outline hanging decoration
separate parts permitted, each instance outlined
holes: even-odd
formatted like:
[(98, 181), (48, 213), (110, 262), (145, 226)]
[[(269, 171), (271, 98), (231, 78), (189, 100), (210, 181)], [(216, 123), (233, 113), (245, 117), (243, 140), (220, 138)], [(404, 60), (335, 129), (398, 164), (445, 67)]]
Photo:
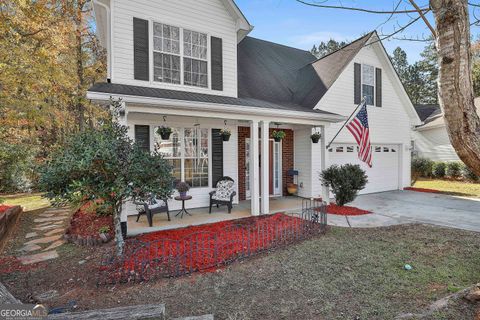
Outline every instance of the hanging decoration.
[(280, 123), (276, 123), (277, 129), (272, 131), (272, 133), (271, 135), (275, 142), (279, 142), (284, 139), (286, 135), (285, 131), (281, 130), (279, 130), (279, 127)]
[(170, 136), (173, 131), (172, 128), (166, 125), (166, 116), (163, 116), (164, 124), (158, 127), (157, 131), (157, 135), (158, 134), (161, 136), (162, 140), (169, 140)]
[(223, 141), (229, 141), (231, 135), (231, 131), (227, 128), (227, 120), (224, 120), (224, 128), (220, 130), (220, 134), (222, 138)]
[(314, 127), (315, 131), (310, 137), (313, 143), (318, 143), (321, 137), (321, 136), (320, 132), (317, 131), (317, 127)]

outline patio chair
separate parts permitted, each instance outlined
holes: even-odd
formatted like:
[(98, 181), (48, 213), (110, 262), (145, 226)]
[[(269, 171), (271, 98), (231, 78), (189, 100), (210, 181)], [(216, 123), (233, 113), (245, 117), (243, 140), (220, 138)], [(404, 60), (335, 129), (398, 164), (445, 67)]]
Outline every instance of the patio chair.
[(150, 227), (154, 226), (153, 225), (153, 216), (154, 214), (166, 212), (168, 221), (171, 221), (169, 213), (168, 203), (168, 199), (157, 199), (156, 197), (152, 197), (147, 202), (143, 201), (135, 200), (132, 202), (136, 205), (137, 213), (138, 211), (136, 222), (140, 221), (139, 220), (141, 215), (146, 215)]
[(209, 213), (211, 213), (212, 208), (213, 204), (217, 206), (217, 208), (221, 205), (226, 205), (228, 208), (228, 212), (230, 215), (233, 205), (233, 199), (236, 194), (234, 190), (234, 181), (231, 177), (225, 176), (220, 178), (216, 184), (216, 190), (210, 192), (210, 200)]

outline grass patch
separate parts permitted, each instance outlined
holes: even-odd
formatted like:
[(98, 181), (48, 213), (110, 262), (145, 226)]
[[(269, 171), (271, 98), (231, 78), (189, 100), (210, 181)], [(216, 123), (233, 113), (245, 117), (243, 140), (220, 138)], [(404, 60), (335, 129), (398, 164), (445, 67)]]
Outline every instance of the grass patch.
[(441, 191), (448, 194), (455, 195), (463, 196), (480, 198), (480, 183), (473, 183), (460, 181), (456, 181), (435, 179), (420, 179), (412, 186), (418, 188), (422, 188), (433, 189)]
[(4, 195), (0, 195), (0, 199), (3, 200), (3, 204), (13, 206), (19, 205), (23, 207), (25, 211), (30, 211), (49, 207), (50, 203), (48, 199), (41, 197), (41, 193), (33, 193), (31, 194), (18, 194)]

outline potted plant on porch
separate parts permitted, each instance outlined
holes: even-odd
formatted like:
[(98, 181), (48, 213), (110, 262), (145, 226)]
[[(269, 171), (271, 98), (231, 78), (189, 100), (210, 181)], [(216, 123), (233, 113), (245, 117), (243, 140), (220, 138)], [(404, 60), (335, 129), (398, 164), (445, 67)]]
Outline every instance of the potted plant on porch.
[(163, 125), (159, 127), (158, 126), (157, 133), (161, 136), (162, 140), (167, 140), (169, 139), (171, 134), (173, 131), (171, 127), (165, 126)]
[(189, 184), (185, 182), (178, 182), (176, 186), (176, 188), (182, 198), (186, 197), (186, 195), (190, 188)]
[(311, 136), (310, 136), (313, 143), (318, 143), (321, 137), (321, 134), (318, 132), (313, 133)]
[(283, 130), (274, 130), (271, 135), (275, 142), (279, 142), (285, 138), (286, 134)]
[(231, 131), (229, 129), (225, 128), (220, 130), (220, 134), (222, 138), (223, 141), (229, 141), (231, 135)]

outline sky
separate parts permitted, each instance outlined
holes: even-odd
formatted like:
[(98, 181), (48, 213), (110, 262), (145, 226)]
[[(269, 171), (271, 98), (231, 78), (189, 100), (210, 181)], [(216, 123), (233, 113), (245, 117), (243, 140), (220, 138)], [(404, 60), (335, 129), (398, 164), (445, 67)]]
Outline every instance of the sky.
[[(378, 15), (345, 10), (318, 8), (305, 5), (293, 0), (236, 0), (237, 4), (254, 28), (250, 36), (286, 45), (308, 50), (314, 45), (332, 38), (336, 40), (352, 41), (371, 31), (376, 29), (380, 35), (388, 35), (418, 16), (417, 14), (396, 14), (387, 22), (382, 25), (389, 17), (389, 15)], [(349, 6), (391, 11), (393, 7), (400, 3), (398, 10), (413, 9), (407, 0), (338, 0), (320, 1), (316, 2), (337, 6), (340, 2), (345, 6)], [(389, 39), (382, 41), (390, 55), (398, 45), (405, 51), (410, 64), (420, 59), (420, 54), (427, 43), (423, 42)], [(430, 34), (429, 30), (424, 22), (420, 19), (409, 27), (402, 33), (395, 35), (400, 38), (415, 38), (426, 39)], [(417, 0), (416, 2), (420, 7), (427, 6), (428, 0)], [(474, 36), (480, 32), (479, 27), (472, 27), (471, 32)], [(434, 18), (430, 12), (427, 17), (433, 24)], [(304, 0), (308, 2), (315, 2), (314, 0)], [(476, 16), (480, 16), (480, 12)]]

